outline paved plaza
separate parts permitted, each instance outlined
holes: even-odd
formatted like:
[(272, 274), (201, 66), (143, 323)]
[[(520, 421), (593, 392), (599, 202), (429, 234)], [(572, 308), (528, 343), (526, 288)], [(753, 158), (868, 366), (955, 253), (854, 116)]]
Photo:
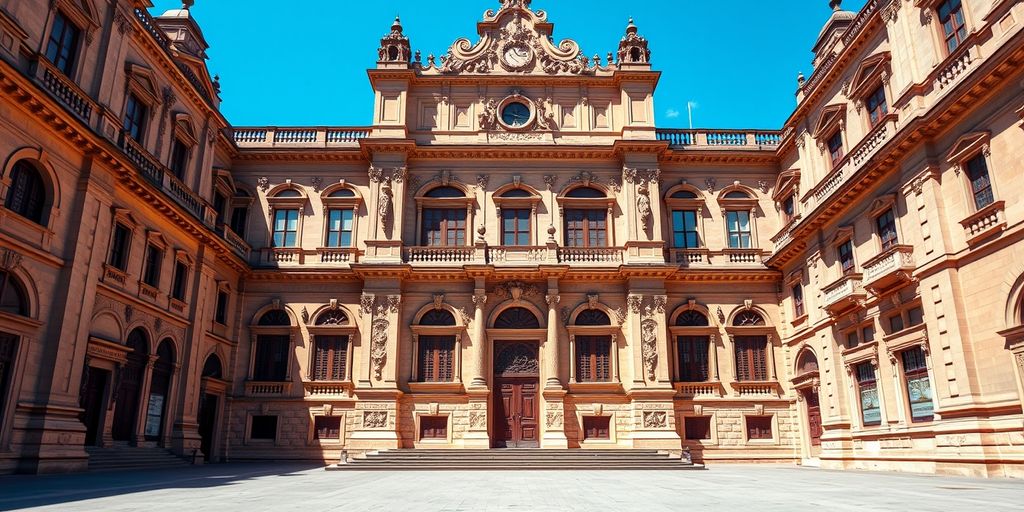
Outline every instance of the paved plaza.
[(757, 511), (950, 511), (1001, 511), (1024, 510), (1024, 482), (885, 473), (838, 472), (788, 466), (719, 466), (707, 471), (684, 472), (604, 471), (526, 472), (327, 472), (317, 466), (289, 464), (230, 464), (175, 470), (85, 474), (35, 477), (25, 476), (0, 477), (0, 510), (105, 511), (287, 511), (470, 511), (638, 511), (651, 512), (688, 510)]

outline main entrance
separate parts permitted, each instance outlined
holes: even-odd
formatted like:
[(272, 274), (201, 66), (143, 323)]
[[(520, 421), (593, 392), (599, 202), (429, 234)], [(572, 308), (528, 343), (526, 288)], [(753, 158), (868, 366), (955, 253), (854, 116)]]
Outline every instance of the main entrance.
[(539, 448), (539, 429), (538, 425), (539, 407), (538, 397), (539, 375), (538, 345), (524, 342), (500, 342), (495, 345), (492, 440), (495, 448)]

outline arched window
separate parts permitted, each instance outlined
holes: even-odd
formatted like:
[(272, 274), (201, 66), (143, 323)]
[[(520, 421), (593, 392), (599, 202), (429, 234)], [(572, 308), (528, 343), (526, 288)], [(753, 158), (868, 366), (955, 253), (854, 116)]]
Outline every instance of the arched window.
[(215, 354), (211, 354), (205, 361), (202, 371), (202, 377), (217, 379), (223, 379), (223, 367), (220, 358)]
[(591, 187), (579, 187), (569, 191), (566, 195), (566, 197), (573, 198), (606, 198), (606, 193)]
[(450, 186), (440, 186), (430, 190), (422, 197), (416, 198), (419, 204), (421, 228), (420, 232), (422, 245), (432, 247), (453, 247), (466, 246), (468, 242), (467, 233), (467, 227), (472, 206), (472, 200), (460, 189)]
[(809, 350), (804, 350), (800, 355), (797, 362), (797, 371), (798, 375), (801, 375), (818, 371), (819, 369), (818, 363), (814, 353)]
[(567, 192), (562, 200), (564, 211), (564, 234), (566, 247), (609, 247), (609, 224), (613, 199), (608, 197), (604, 192), (592, 187), (578, 187)]
[(736, 315), (733, 321), (733, 325), (739, 327), (764, 326), (767, 325), (762, 315), (754, 311), (743, 311)]
[(281, 191), (274, 195), (275, 198), (298, 198), (302, 197), (302, 193), (294, 189), (286, 189)]
[(45, 183), (38, 169), (27, 161), (21, 160), (13, 166), (10, 177), (11, 183), (5, 203), (7, 209), (37, 224), (44, 225), (44, 210), (46, 205), (47, 193)]
[(339, 309), (327, 311), (318, 316), (314, 325), (321, 326), (343, 326), (349, 323), (348, 317), (343, 310)]
[(716, 330), (710, 326), (709, 318), (702, 312), (694, 309), (689, 309), (679, 313), (675, 319), (674, 325), (671, 329), (672, 333), (675, 338), (675, 380), (679, 382), (705, 382), (711, 380), (713, 369), (717, 381), (717, 367), (713, 353), (714, 347), (711, 341), (711, 336)]
[(747, 193), (742, 191), (736, 190), (737, 191), (732, 191), (725, 194), (724, 197), (726, 199), (748, 199), (751, 197)]
[(680, 190), (669, 196), (673, 199), (698, 199), (697, 194), (691, 191), (687, 190)]
[(279, 309), (274, 310), (270, 310), (261, 317), (258, 323), (259, 326), (291, 326), (291, 321), (289, 316), (286, 311)]
[[(745, 334), (734, 336), (737, 380), (762, 382), (768, 380), (769, 355), (768, 339), (766, 335), (752, 335)], [(754, 328), (753, 332), (763, 332), (762, 328), (767, 325), (763, 316), (755, 311), (746, 310), (737, 314), (733, 320), (733, 328)]]
[(537, 221), (537, 208), (541, 200), (540, 195), (531, 190), (520, 186), (519, 188), (511, 188), (495, 195), (493, 199), (500, 224), (500, 244), (505, 247), (521, 247), (534, 246), (538, 244), (536, 231)]
[(424, 313), (414, 328), (414, 335), (417, 353), (416, 381), (421, 382), (453, 382), (455, 378), (458, 339), (456, 318), (451, 312), (445, 309), (435, 308)]
[(343, 187), (328, 191), (322, 198), (323, 207), (325, 212), (326, 224), (324, 248), (344, 248), (349, 249), (354, 247), (356, 242), (357, 214), (362, 200), (352, 188)]
[(529, 198), (534, 196), (529, 191), (521, 188), (514, 188), (516, 189), (511, 189), (501, 194), (500, 197), (505, 198)]
[(599, 309), (587, 309), (578, 314), (575, 321), (575, 325), (582, 326), (607, 326), (611, 325), (611, 319), (605, 312)]
[(148, 397), (149, 403), (146, 416), (144, 431), (145, 438), (149, 441), (158, 441), (162, 440), (172, 378), (175, 361), (175, 352), (172, 340), (164, 339), (157, 348), (157, 360), (153, 367), (150, 388)]
[(311, 376), (313, 381), (348, 381), (348, 376), (350, 349), (349, 350), (351, 336), (354, 332), (354, 328), (345, 310), (338, 308), (324, 311), (318, 315), (309, 330), (314, 349)]
[(291, 320), (287, 312), (281, 309), (273, 309), (261, 316), (257, 324), (253, 329), (256, 336), (253, 358), (252, 380), (263, 382), (282, 382), (288, 380), (289, 360), (289, 355), (291, 340), (289, 329), (292, 325)]
[(21, 285), (13, 275), (5, 271), (0, 271), (0, 312), (8, 313), (20, 316), (27, 316), (30, 314), (29, 305), (26, 294)]
[(130, 350), (127, 355), (127, 362), (121, 369), (119, 373), (119, 384), (112, 431), (113, 439), (117, 441), (128, 441), (133, 440), (136, 434), (136, 428), (140, 402), (142, 385), (146, 367), (149, 361), (149, 345), (148, 336), (141, 328), (137, 328), (128, 335), (126, 345)]
[(512, 307), (501, 312), (494, 323), (494, 328), (499, 329), (540, 329), (539, 319), (528, 309), (521, 307)]
[(352, 198), (357, 196), (354, 191), (350, 189), (346, 188), (341, 188), (328, 195), (329, 198)]

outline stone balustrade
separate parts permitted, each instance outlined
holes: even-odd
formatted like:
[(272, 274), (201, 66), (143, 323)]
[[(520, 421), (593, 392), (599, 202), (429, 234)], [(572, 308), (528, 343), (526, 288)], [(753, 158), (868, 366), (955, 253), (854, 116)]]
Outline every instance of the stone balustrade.
[(267, 127), (243, 127), (233, 129), (233, 138), (238, 147), (300, 147), (307, 148), (346, 145), (351, 146), (358, 145), (359, 140), (367, 137), (371, 132), (371, 128), (353, 127), (291, 127), (287, 128)]
[(30, 72), (38, 83), (56, 99), (81, 120), (88, 124), (91, 120), (96, 107), (89, 95), (72, 80), (67, 77), (50, 63), (47, 59), (38, 55), (32, 62)]
[(226, 224), (222, 224), (220, 233), (222, 237), (235, 252), (240, 257), (247, 260), (251, 257), (251, 248), (245, 240), (237, 234)]
[(710, 254), (708, 249), (669, 249), (671, 262), (676, 264), (689, 266), (696, 265), (705, 265), (710, 264)]
[(603, 265), (614, 265), (623, 263), (623, 248), (613, 247), (560, 247), (558, 250), (558, 259), (559, 263), (588, 265), (592, 264)]
[(330, 263), (334, 264), (343, 263), (355, 263), (358, 259), (358, 250), (355, 248), (321, 248), (317, 250), (320, 263)]
[(1007, 224), (1004, 211), (1005, 201), (997, 201), (978, 211), (960, 222), (965, 231), (965, 234), (968, 244), (974, 244), (1005, 228)]
[(658, 139), (669, 143), (670, 147), (681, 148), (690, 148), (694, 147), (703, 148), (734, 149), (769, 149), (774, 150), (781, 142), (781, 131), (717, 130), (657, 129), (656, 134)]
[(953, 85), (960, 77), (964, 76), (974, 63), (972, 56), (972, 51), (975, 45), (964, 44), (947, 59), (948, 63), (940, 69), (934, 81), (934, 87), (938, 90), (943, 90)]
[(732, 385), (737, 395), (743, 398), (756, 398), (775, 397), (777, 393), (778, 384), (773, 382), (734, 382)]
[(495, 246), (487, 248), (487, 261), (490, 263), (500, 264), (507, 263), (520, 263), (535, 264), (544, 262), (549, 259), (548, 248), (543, 246)]
[(476, 262), (477, 254), (476, 248), (471, 246), (449, 247), (441, 246), (439, 247), (407, 247), (405, 250), (405, 261), (411, 264), (467, 264)]
[(686, 398), (715, 398), (721, 396), (721, 384), (717, 382), (702, 382), (698, 383), (675, 383), (677, 393)]
[(273, 382), (247, 381), (245, 384), (245, 394), (250, 397), (269, 396), (279, 396), (288, 394), (291, 390), (292, 382)]
[(824, 297), (824, 307), (830, 314), (836, 314), (855, 305), (866, 298), (866, 293), (862, 286), (863, 278), (862, 274), (854, 273), (842, 277), (838, 280), (824, 287), (822, 290)]
[(908, 245), (895, 245), (864, 263), (864, 285), (866, 289), (880, 290), (888, 288), (897, 283), (907, 279), (916, 268), (913, 253), (913, 247)]
[(304, 382), (303, 384), (306, 396), (315, 397), (336, 397), (349, 395), (351, 383), (347, 382)]
[(723, 254), (730, 264), (762, 264), (762, 249), (737, 249), (731, 248), (723, 250)]
[(216, 212), (210, 205), (178, 178), (143, 147), (122, 131), (118, 140), (119, 146), (125, 154), (144, 178), (210, 228), (214, 227), (216, 220)]

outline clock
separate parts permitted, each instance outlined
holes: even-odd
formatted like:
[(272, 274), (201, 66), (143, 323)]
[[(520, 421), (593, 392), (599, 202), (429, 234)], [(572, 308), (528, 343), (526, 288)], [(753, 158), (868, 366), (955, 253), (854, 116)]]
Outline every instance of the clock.
[(525, 71), (533, 61), (534, 55), (531, 49), (526, 44), (513, 44), (505, 47), (503, 54), (503, 64), (511, 71)]
[(531, 119), (532, 113), (529, 107), (524, 103), (517, 101), (511, 101), (502, 108), (501, 115), (501, 119), (505, 125), (515, 128), (524, 126)]

